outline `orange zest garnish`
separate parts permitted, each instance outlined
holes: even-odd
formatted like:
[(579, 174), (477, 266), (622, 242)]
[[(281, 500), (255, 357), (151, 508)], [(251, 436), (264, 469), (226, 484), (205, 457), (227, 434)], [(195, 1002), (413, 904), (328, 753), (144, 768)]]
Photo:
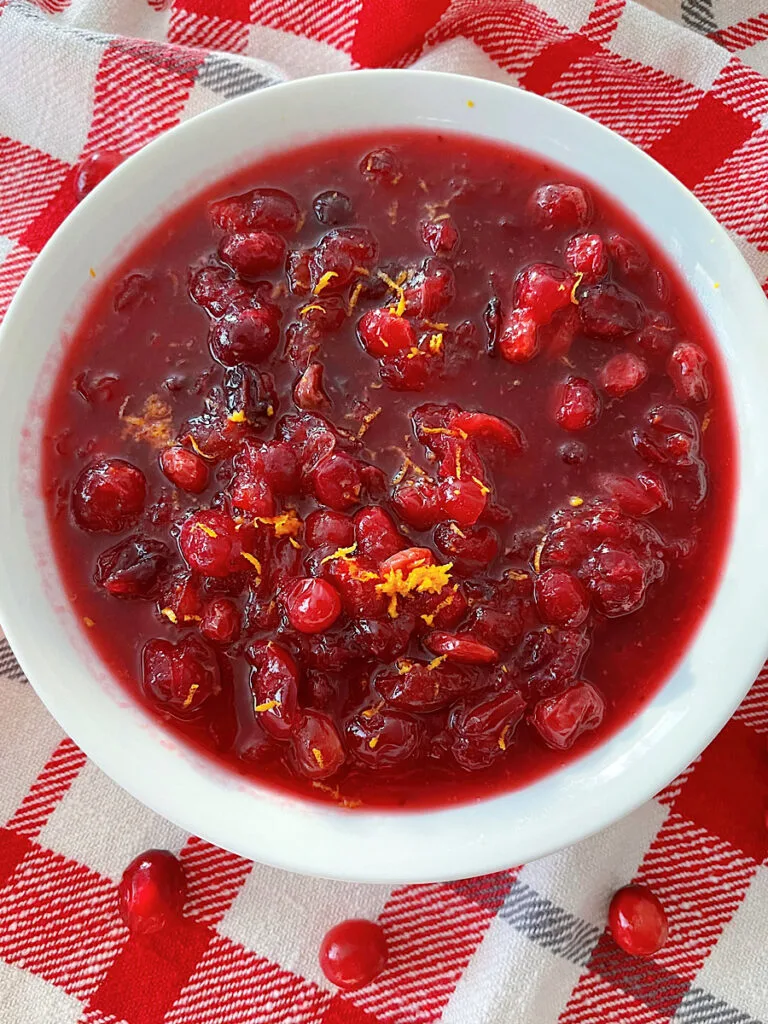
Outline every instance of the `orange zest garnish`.
[(361, 439), (378, 415), (382, 412), (382, 408), (378, 406), (378, 408), (364, 416), (357, 434), (358, 439)]
[(572, 507), (577, 508), (584, 504), (584, 498), (577, 496), (573, 496), (569, 498), (569, 505)]
[(443, 334), (441, 331), (430, 336), (428, 340), (428, 345), (429, 351), (433, 354), (437, 354), (441, 351), (443, 344)]
[(378, 704), (370, 708), (365, 709), (361, 713), (362, 717), (369, 719), (373, 717), (379, 713), (381, 709), (384, 705), (383, 701)]
[(368, 745), (370, 749), (375, 749), (379, 741), (380, 736), (374, 736), (368, 741)]
[(447, 655), (442, 655), (434, 658), (427, 666), (427, 671), (432, 671), (437, 668), (447, 659)]
[(506, 725), (501, 732), (498, 739), (498, 746), (502, 751), (506, 751), (506, 736), (509, 730), (510, 726)]
[(288, 537), (289, 541), (292, 546), (296, 549), (301, 551), (301, 546), (300, 542), (293, 537)]
[(363, 287), (362, 282), (358, 282), (355, 286), (350, 297), (348, 308), (348, 315), (351, 315), (356, 306)]
[(288, 509), (287, 511), (279, 515), (271, 517), (257, 517), (255, 523), (273, 526), (275, 535), (279, 537), (285, 536), (294, 537), (300, 532), (303, 524), (295, 509)]
[(321, 276), (313, 290), (313, 294), (318, 295), (322, 292), (333, 279), (339, 276), (337, 272), (333, 271), (328, 271)]
[(309, 311), (316, 310), (324, 313), (326, 312), (325, 308), (321, 305), (317, 303), (310, 303), (299, 310), (299, 316), (305, 316)]
[(396, 293), (398, 300), (396, 306), (389, 306), (389, 312), (396, 316), (400, 317), (404, 314), (406, 307), (406, 303), (404, 291), (401, 283), (407, 278), (402, 275), (402, 279), (398, 281), (393, 280), (389, 275), (382, 271), (377, 271), (377, 276), (386, 283), (388, 287)]
[(533, 560), (533, 566), (536, 573), (540, 573), (541, 569), (541, 556), (546, 542), (546, 538), (544, 538), (535, 549)]
[(413, 593), (439, 593), (449, 583), (450, 573), (453, 563), (447, 563), (443, 565), (415, 565), (408, 573), (406, 577), (400, 569), (390, 569), (385, 575), (382, 583), (376, 586), (377, 592), (389, 597), (388, 613), (391, 618), (398, 618), (397, 603), (397, 596), (405, 597)]
[(83, 622), (87, 628), (92, 628), (95, 624), (94, 620), (88, 616), (83, 616)]
[(321, 769), (324, 768), (324, 760), (320, 749), (316, 747), (312, 747), (311, 752), (316, 762)]
[(160, 610), (160, 614), (166, 617), (171, 623), (175, 625), (178, 623), (178, 619), (173, 609), (169, 607), (165, 607)]
[(577, 272), (575, 275), (575, 280), (570, 293), (570, 301), (575, 305), (579, 305), (579, 301), (576, 296), (576, 292), (582, 281), (584, 276), (584, 272)]
[(194, 524), (194, 528), (202, 532), (206, 535), (211, 538), (216, 538), (218, 535), (215, 530), (204, 524), (199, 522)]
[(477, 477), (473, 475), (472, 480), (480, 489), (482, 495), (484, 496), (490, 493), (490, 488), (485, 485), (486, 484)]
[(205, 459), (210, 460), (214, 459), (215, 457), (207, 454), (201, 450), (197, 442), (192, 434), (188, 434), (187, 439), (195, 453), (201, 457)]
[(262, 569), (261, 564), (257, 557), (250, 553), (246, 552), (241, 552), (241, 556), (247, 561), (255, 568), (257, 573), (260, 575), (262, 574)]
[(241, 423), (246, 421), (246, 416), (244, 410), (238, 410), (234, 412), (229, 414), (227, 418), (229, 422), (237, 423)]
[(199, 683), (193, 683), (190, 688), (182, 706), (186, 709), (190, 706), (194, 698), (195, 693), (199, 688)]
[(273, 699), (271, 699), (257, 705), (254, 705), (254, 711), (257, 713), (262, 713), (270, 711), (280, 706), (281, 702)]
[(337, 559), (347, 559), (354, 554), (357, 548), (357, 541), (347, 548), (341, 547), (331, 554), (322, 559), (320, 565), (324, 564), (329, 561)]

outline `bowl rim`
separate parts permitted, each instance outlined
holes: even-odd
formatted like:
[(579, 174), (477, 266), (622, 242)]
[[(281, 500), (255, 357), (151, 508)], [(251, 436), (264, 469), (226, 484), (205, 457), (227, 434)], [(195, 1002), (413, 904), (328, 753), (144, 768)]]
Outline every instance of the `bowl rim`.
[[(152, 720), (141, 721), (101, 675), (88, 708), (78, 707), (51, 675), (52, 660), (18, 597), (11, 548), (20, 541), (18, 516), (0, 548), (0, 615), (10, 644), (34, 688), (64, 729), (100, 768), (140, 801), (183, 828), (232, 851), (278, 868), (347, 880), (394, 883), (449, 880), (493, 871), (540, 857), (595, 833), (646, 802), (690, 763), (723, 726), (743, 698), (768, 653), (768, 636), (758, 642), (755, 612), (747, 614), (753, 633), (732, 623), (730, 633), (712, 617), (729, 612), (721, 599), (725, 588), (730, 602), (738, 591), (732, 564), (735, 547), (739, 546), (739, 573), (747, 566), (742, 549), (744, 523), (768, 497), (768, 460), (757, 448), (755, 423), (768, 430), (768, 410), (759, 406), (756, 380), (763, 369), (768, 374), (768, 359), (744, 342), (739, 353), (751, 372), (733, 375), (734, 353), (721, 347), (721, 330), (701, 301), (708, 274), (702, 259), (702, 278), (692, 282), (696, 300), (721, 351), (733, 398), (747, 396), (747, 404), (733, 402), (740, 466), (736, 479), (736, 508), (723, 578), (673, 679), (681, 678), (673, 695), (668, 680), (638, 715), (593, 751), (522, 789), (450, 808), (402, 812), (361, 809), (354, 812), (306, 801), (253, 784), (240, 788), (233, 773), (205, 762), (204, 774), (189, 751)], [(402, 90), (405, 116), (412, 112), (406, 99), (423, 106), (421, 115), (380, 120), (376, 126), (411, 127), (442, 125), (446, 130), (473, 134), (460, 109), (487, 107), (539, 118), (567, 136), (571, 128), (603, 149), (625, 170), (634, 164), (648, 188), (671, 198), (711, 240), (720, 255), (743, 322), (753, 324), (746, 334), (755, 337), (768, 326), (768, 306), (755, 278), (726, 232), (690, 192), (660, 165), (619, 135), (558, 103), (499, 82), (413, 68), (338, 72), (280, 84), (230, 100), (169, 130), (118, 167), (58, 228), (24, 278), (0, 328), (0, 372), (18, 353), (18, 342), (55, 264), (68, 258), (84, 227), (94, 224), (133, 183), (150, 180), (152, 167), (173, 161), (175, 150), (230, 122), (263, 116), (285, 120), (287, 106), (317, 109), (323, 95), (341, 101), (355, 82), (353, 106), (383, 90)], [(703, 633), (720, 630), (733, 643), (734, 683), (729, 688), (700, 683), (712, 674), (716, 652), (711, 642), (698, 649)], [(110, 704), (125, 717), (119, 745), (104, 735), (101, 717)], [(250, 807), (266, 817), (261, 831), (234, 818)], [(753, 544), (754, 564), (768, 569), (768, 542)], [(768, 582), (753, 580), (752, 606), (768, 598)], [(287, 128), (285, 140), (264, 153), (302, 144)], [(555, 823), (541, 808), (558, 806), (566, 815)], [(189, 799), (190, 780), (204, 788), (204, 799)], [(692, 704), (694, 690), (712, 700), (703, 709)], [(457, 112), (450, 123), (438, 112), (456, 102)], [(12, 415), (0, 408), (0, 435)], [(686, 254), (659, 247), (675, 263)], [(363, 130), (340, 124), (336, 135)], [(509, 145), (540, 152), (509, 137)], [(608, 185), (599, 181), (599, 190), (618, 198)], [(656, 707), (667, 697), (674, 710)]]

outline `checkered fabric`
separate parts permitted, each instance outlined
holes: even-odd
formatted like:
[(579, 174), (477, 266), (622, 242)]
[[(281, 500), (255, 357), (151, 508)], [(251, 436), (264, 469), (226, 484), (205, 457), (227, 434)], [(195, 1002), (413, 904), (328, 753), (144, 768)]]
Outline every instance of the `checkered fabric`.
[[(447, 1024), (745, 1024), (768, 1019), (768, 882), (765, 807), (768, 671), (764, 671), (739, 711), (701, 758), (654, 800), (611, 829), (556, 856), (481, 879), (392, 889), (298, 878), (248, 862), (182, 832), (143, 808), (107, 780), (49, 718), (0, 639), (0, 996), (0, 1024), (425, 1024), (440, 1020)], [(725, 225), (763, 284), (768, 281), (768, 4), (754, 0), (536, 0), (37, 0), (0, 0), (0, 317), (43, 242), (72, 207), (72, 168), (82, 156), (103, 147), (131, 153), (162, 131), (230, 97), (292, 77), (361, 66), (417, 66), (470, 73), (532, 89), (590, 115), (629, 138), (671, 169)], [(184, 924), (141, 942), (130, 939), (115, 910), (115, 881), (134, 854), (153, 845), (178, 851), (189, 875), (190, 896)], [(337, 920), (357, 915), (380, 920), (392, 954), (386, 973), (358, 994), (340, 995), (323, 979), (316, 962), (320, 937)], [(672, 926), (668, 945), (650, 961), (633, 960), (617, 950), (604, 931), (610, 892), (633, 879), (650, 884), (668, 908)]]

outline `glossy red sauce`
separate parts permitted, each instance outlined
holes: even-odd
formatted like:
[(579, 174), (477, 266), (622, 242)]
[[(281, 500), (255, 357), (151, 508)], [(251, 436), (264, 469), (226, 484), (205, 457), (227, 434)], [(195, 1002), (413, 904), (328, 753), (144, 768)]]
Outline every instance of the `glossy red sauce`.
[[(381, 136), (337, 138), (267, 159), (192, 200), (142, 240), (97, 292), (62, 363), (48, 412), (42, 482), (62, 584), (94, 647), (129, 692), (200, 749), (268, 785), (343, 804), (417, 808), (477, 799), (525, 784), (602, 742), (649, 700), (683, 654), (717, 584), (729, 536), (735, 483), (733, 423), (720, 358), (683, 282), (627, 213), (566, 172), (507, 148), (451, 134), (397, 132)], [(213, 202), (261, 188), (285, 190), (220, 204)]]

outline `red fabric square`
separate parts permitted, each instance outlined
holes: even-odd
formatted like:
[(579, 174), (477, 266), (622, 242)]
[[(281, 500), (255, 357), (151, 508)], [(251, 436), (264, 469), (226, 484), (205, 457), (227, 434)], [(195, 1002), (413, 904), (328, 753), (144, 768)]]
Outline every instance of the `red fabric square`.
[(612, 981), (597, 974), (584, 973), (573, 991), (568, 1003), (558, 1020), (558, 1024), (670, 1024), (670, 1016), (665, 1012), (661, 1012), (641, 1000), (632, 992), (627, 992)]
[(664, 165), (687, 187), (692, 188), (720, 166), (756, 129), (757, 123), (749, 117), (739, 112), (709, 93), (705, 94), (694, 110), (650, 147), (649, 153)]
[[(428, 30), (434, 26), (449, 6), (450, 0), (421, 0), (417, 3), (407, 0), (364, 0), (359, 16), (351, 50), (352, 59), (363, 66), (374, 67), (386, 65), (421, 45)], [(398, 31), (392, 31), (395, 25)]]
[(0, 234), (13, 239), (19, 238), (25, 229), (45, 208), (59, 189), (69, 170), (67, 164), (43, 152), (6, 137), (0, 137), (0, 180), (2, 184), (0, 191)]
[(162, 1024), (163, 1020), (208, 947), (212, 934), (210, 929), (187, 918), (176, 926), (168, 927), (153, 935), (129, 939), (117, 957), (92, 998), (89, 1008), (110, 1014), (131, 1024)]
[(174, 6), (175, 10), (183, 9), (194, 15), (220, 18), (224, 17), (228, 20), (237, 20), (246, 24), (250, 23), (251, 11), (251, 0), (227, 0), (226, 4), (222, 4), (220, 0), (183, 0), (180, 4)]
[(32, 847), (30, 840), (8, 829), (0, 829), (0, 887), (5, 885), (23, 858)]
[(608, 935), (603, 934), (592, 953), (588, 966), (589, 971), (598, 975), (612, 986), (619, 988), (647, 1007), (654, 1013), (665, 1019), (674, 1015), (689, 985), (688, 981), (665, 969), (654, 960), (631, 956), (623, 952)]
[(598, 49), (597, 43), (581, 35), (576, 35), (546, 47), (533, 61), (530, 67), (521, 80), (521, 84), (524, 88), (542, 94), (548, 93), (556, 82), (575, 61), (595, 53)]
[(322, 1019), (322, 1024), (379, 1024), (379, 1019), (371, 1012), (367, 1012), (350, 1001), (348, 997), (336, 994)]
[(674, 805), (675, 812), (743, 851), (759, 863), (768, 855), (768, 833), (765, 827), (765, 787), (756, 785), (755, 780), (766, 777), (766, 755), (765, 738), (741, 722), (731, 720), (708, 747), (694, 766)]

